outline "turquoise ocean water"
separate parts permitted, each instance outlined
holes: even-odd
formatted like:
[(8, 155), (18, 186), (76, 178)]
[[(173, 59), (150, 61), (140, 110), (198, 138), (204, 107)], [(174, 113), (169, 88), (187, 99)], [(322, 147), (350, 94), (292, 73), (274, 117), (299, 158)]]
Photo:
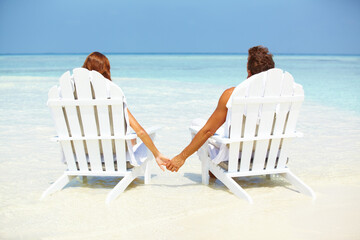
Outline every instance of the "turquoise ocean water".
[[(167, 55), (151, 54), (147, 55), (139, 54), (108, 54), (111, 64), (111, 71), (114, 81), (119, 78), (141, 79), (161, 85), (175, 84), (191, 86), (191, 84), (211, 84), (221, 89), (237, 85), (246, 78), (246, 55), (197, 55), (187, 54), (177, 55), (173, 54)], [(291, 73), (297, 82), (303, 85), (307, 99), (318, 103), (351, 111), (360, 114), (360, 56), (323, 56), (289, 55), (276, 55), (274, 59), (277, 67), (285, 70)], [(2, 108), (6, 108), (14, 101), (20, 101), (37, 92), (46, 90), (55, 82), (53, 78), (57, 78), (66, 71), (81, 66), (87, 55), (0, 55), (0, 96)], [(25, 96), (16, 96), (20, 99), (7, 99), (9, 90), (19, 85), (26, 86)], [(199, 89), (199, 94), (206, 94)], [(31, 104), (32, 99), (27, 102)]]
[[(183, 123), (182, 128), (186, 129), (192, 119), (199, 117), (206, 119), (214, 109), (220, 96), (225, 89), (237, 85), (246, 79), (246, 55), (174, 54), (107, 54), (111, 64), (112, 80), (122, 88), (127, 98), (129, 105), (141, 122), (166, 126)], [(58, 84), (59, 77), (66, 71), (82, 66), (86, 55), (78, 54), (71, 55), (0, 55), (0, 128), (3, 133), (1, 138), (15, 133), (7, 132), (10, 126), (17, 128), (27, 126), (53, 126), (46, 103), (48, 90), (54, 85)], [(337, 109), (360, 116), (360, 56), (316, 56), (294, 55), (276, 55), (274, 59), (277, 67), (290, 72), (298, 83), (302, 84), (305, 90), (306, 104), (316, 104), (330, 107), (333, 111)]]

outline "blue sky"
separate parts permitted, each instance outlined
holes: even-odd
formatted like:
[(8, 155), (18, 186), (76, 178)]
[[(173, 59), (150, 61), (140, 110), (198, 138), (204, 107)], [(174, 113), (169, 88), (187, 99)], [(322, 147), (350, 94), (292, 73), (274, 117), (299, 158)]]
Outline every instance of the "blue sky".
[(107, 0), (100, 1), (86, 0), (0, 0), (0, 53), (88, 53), (96, 50), (101, 52), (178, 53), (188, 52), (201, 53), (246, 53), (249, 47), (260, 44), (268, 47), (273, 53), (360, 54), (360, 1), (354, 0), (255, 0), (251, 1), (231, 0)]

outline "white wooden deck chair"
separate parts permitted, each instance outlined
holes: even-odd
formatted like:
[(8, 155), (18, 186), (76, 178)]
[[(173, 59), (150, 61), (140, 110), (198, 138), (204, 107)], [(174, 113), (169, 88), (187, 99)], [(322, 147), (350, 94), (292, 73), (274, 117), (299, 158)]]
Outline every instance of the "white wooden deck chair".
[[(55, 86), (51, 88), (48, 94), (48, 106), (50, 107), (58, 136), (57, 139), (60, 143), (67, 169), (61, 177), (44, 192), (41, 199), (48, 195), (60, 190), (70, 181), (77, 176), (123, 176), (122, 180), (116, 185), (108, 195), (105, 202), (108, 203), (116, 198), (137, 176), (144, 176), (145, 184), (149, 183), (151, 178), (150, 168), (151, 152), (145, 148), (145, 161), (132, 168), (128, 167), (127, 160), (134, 159), (134, 154), (131, 143), (131, 139), (136, 139), (136, 133), (130, 134), (125, 97), (122, 91), (117, 85), (105, 78), (99, 73), (95, 71), (89, 71), (83, 68), (75, 68), (72, 77), (69, 71), (63, 74), (60, 79), (60, 86)], [(155, 132), (157, 128), (147, 129), (147, 131), (151, 138), (155, 139)]]
[[(241, 198), (245, 198), (251, 204), (253, 199), (231, 178), (236, 177), (245, 177), (249, 176), (278, 174), (284, 177), (291, 183), (298, 188), (299, 191), (315, 199), (315, 195), (311, 188), (309, 187), (291, 172), (287, 166), (287, 162), (289, 157), (288, 147), (292, 138), (302, 136), (302, 134), (296, 131), (296, 125), (300, 108), (304, 99), (304, 94), (302, 86), (294, 82), (293, 78), (288, 72), (284, 72), (280, 69), (272, 69), (253, 76), (236, 87), (228, 103), (228, 113), (226, 121), (224, 125), (225, 130), (224, 136), (214, 135), (199, 149), (198, 154), (202, 164), (202, 181), (205, 185), (209, 183), (209, 170), (226, 186), (237, 196)], [(210, 141), (215, 141), (221, 144), (219, 156), (225, 156), (224, 159), (211, 158), (209, 151)], [(190, 130), (193, 136), (198, 132), (199, 128), (192, 127)]]

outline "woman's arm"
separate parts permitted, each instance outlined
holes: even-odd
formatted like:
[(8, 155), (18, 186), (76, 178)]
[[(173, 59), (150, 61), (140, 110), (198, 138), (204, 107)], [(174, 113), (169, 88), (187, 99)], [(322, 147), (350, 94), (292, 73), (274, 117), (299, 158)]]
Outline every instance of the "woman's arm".
[(201, 147), (205, 143), (208, 138), (210, 138), (225, 121), (226, 119), (227, 111), (226, 104), (232, 93), (235, 88), (230, 88), (225, 90), (219, 100), (217, 107), (204, 126), (195, 136), (190, 143), (181, 153), (174, 157), (171, 161), (166, 164), (167, 169), (171, 171), (178, 171), (180, 167), (184, 164), (185, 160)]
[(164, 167), (162, 167), (167, 165), (165, 164), (171, 160), (167, 158), (161, 154), (154, 144), (152, 140), (148, 134), (137, 121), (133, 115), (131, 114), (129, 110), (128, 109), (129, 120), (131, 128), (135, 131), (137, 135), (151, 152), (152, 152), (159, 167), (164, 171)]

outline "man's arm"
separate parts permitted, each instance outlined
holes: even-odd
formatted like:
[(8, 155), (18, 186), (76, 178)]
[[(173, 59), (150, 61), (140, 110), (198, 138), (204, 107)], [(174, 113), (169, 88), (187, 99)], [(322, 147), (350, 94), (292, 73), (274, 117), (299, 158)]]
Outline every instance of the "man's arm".
[(201, 147), (205, 143), (208, 138), (210, 138), (225, 121), (226, 119), (227, 111), (226, 104), (230, 97), (235, 87), (228, 89), (224, 91), (219, 100), (217, 107), (204, 126), (195, 136), (189, 145), (179, 154), (172, 159), (170, 163), (169, 161), (166, 166), (168, 170), (177, 172), (182, 165), (184, 164), (185, 160)]

